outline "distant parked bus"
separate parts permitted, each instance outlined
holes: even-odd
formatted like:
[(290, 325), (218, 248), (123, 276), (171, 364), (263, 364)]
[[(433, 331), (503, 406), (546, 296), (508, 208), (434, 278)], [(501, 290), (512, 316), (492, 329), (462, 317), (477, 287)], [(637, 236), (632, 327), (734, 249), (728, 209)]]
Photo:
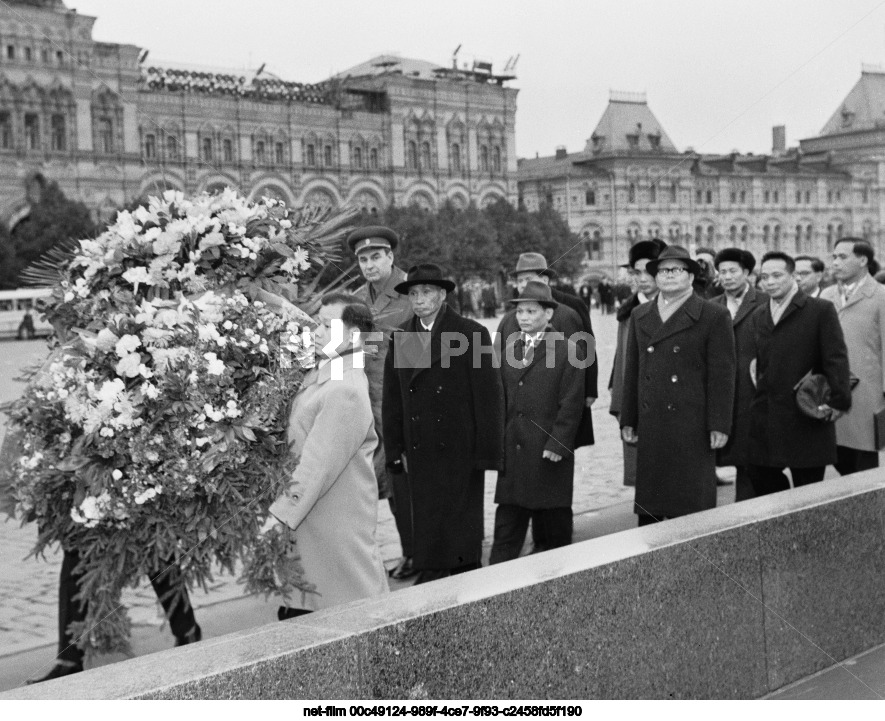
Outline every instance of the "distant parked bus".
[[(25, 338), (50, 335), (53, 326), (41, 318), (40, 311), (36, 308), (36, 304), (39, 299), (46, 298), (51, 295), (51, 288), (23, 288), (14, 290), (0, 290), (0, 338), (18, 337)], [(30, 322), (25, 318), (30, 315)]]

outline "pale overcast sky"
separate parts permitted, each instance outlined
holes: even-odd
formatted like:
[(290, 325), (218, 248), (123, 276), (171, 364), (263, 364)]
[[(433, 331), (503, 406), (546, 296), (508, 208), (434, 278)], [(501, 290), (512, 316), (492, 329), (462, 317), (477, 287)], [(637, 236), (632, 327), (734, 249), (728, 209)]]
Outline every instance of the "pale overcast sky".
[(487, 59), (500, 71), (510, 56), (521, 54), (512, 86), (519, 89), (516, 135), (518, 156), (550, 155), (559, 144), (572, 152), (581, 150), (608, 102), (609, 89), (647, 92), (650, 106), (680, 151), (690, 147), (703, 152), (769, 152), (772, 125), (786, 124), (788, 145), (817, 134), (860, 76), (861, 63), (885, 64), (885, 0), (373, 0), (66, 0), (68, 6), (98, 18), (94, 34), (97, 40), (135, 44), (150, 50), (149, 62), (164, 59), (203, 65), (242, 68), (267, 63), (268, 69), (289, 80), (315, 82), (382, 53), (393, 52), (449, 66), (453, 50), (461, 43), (460, 60)]

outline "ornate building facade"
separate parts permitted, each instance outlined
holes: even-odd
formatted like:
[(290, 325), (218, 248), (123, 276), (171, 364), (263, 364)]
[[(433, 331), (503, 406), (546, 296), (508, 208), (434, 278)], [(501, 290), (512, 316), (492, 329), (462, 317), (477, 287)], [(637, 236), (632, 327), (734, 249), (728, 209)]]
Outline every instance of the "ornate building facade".
[(716, 155), (677, 150), (648, 105), (645, 95), (612, 92), (609, 104), (582, 152), (572, 154), (560, 147), (554, 156), (519, 160), (519, 202), (532, 210), (545, 201), (558, 210), (576, 233), (583, 237), (590, 267), (612, 274), (627, 257), (628, 247), (638, 239), (656, 237), (691, 248), (738, 246), (760, 255), (770, 249), (817, 255), (826, 259), (834, 240), (847, 233), (868, 238), (883, 253), (882, 219), (885, 213), (885, 72), (866, 67), (857, 84), (818, 137), (801, 141), (797, 148), (786, 149), (784, 126), (774, 128), (771, 155), (740, 154)]
[(231, 186), (252, 197), (267, 195), (295, 204), (357, 204), (370, 213), (394, 203), (434, 208), (447, 201), (461, 207), (505, 198), (515, 203), (517, 194), (514, 126), (517, 90), (504, 86), (509, 77), (492, 75), (490, 68), (456, 70), (394, 56), (381, 56), (317, 85), (287, 82), (269, 74), (210, 73), (152, 66), (144, 61), (147, 53), (136, 46), (97, 42), (91, 37), (95, 18), (78, 14), (59, 0), (14, 0), (0, 4), (0, 217), (9, 220), (26, 201), (27, 182), (37, 176), (56, 181), (69, 197), (80, 199), (99, 214), (106, 214), (129, 200), (167, 188), (193, 192)]

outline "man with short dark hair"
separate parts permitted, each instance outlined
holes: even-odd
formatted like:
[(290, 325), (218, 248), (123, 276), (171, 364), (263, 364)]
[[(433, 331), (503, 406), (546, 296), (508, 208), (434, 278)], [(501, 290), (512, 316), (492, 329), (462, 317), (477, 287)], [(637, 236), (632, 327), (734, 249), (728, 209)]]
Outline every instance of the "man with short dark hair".
[[(794, 277), (795, 263), (792, 257), (780, 251), (770, 251), (762, 257), (760, 279), (771, 300), (753, 316), (757, 361), (755, 370), (756, 388), (752, 402), (749, 453), (749, 472), (755, 495), (760, 496), (791, 488), (783, 469), (789, 468), (793, 487), (822, 481), (827, 464), (836, 463), (836, 435), (834, 422), (851, 407), (847, 350), (835, 308), (829, 301), (810, 298), (800, 290)], [(794, 388), (809, 372), (825, 376), (831, 391), (829, 401), (817, 409), (822, 418), (812, 418), (801, 411), (797, 404)]]
[(810, 297), (815, 298), (820, 297), (822, 290), (820, 286), (825, 269), (825, 265), (821, 259), (807, 255), (803, 255), (795, 257), (795, 276), (800, 289)]
[(754, 312), (768, 301), (768, 295), (755, 289), (749, 281), (749, 276), (755, 266), (755, 259), (751, 252), (738, 248), (725, 248), (717, 254), (714, 262), (724, 293), (711, 301), (726, 307), (731, 317), (735, 340), (736, 370), (734, 411), (732, 431), (726, 446), (717, 452), (717, 466), (736, 466), (735, 500), (740, 502), (754, 497), (748, 469), (748, 454), (750, 419), (750, 408), (755, 390), (750, 373), (750, 365), (756, 355), (752, 317)]
[(392, 332), (411, 317), (412, 311), (408, 299), (395, 291), (395, 286), (405, 280), (406, 273), (394, 264), (394, 252), (398, 245), (398, 235), (392, 230), (382, 226), (368, 226), (351, 231), (345, 242), (355, 254), (365, 282), (354, 295), (371, 309), (379, 341), (366, 340), (365, 372), (369, 382), (369, 391), (378, 443), (373, 459), (380, 499), (387, 498), (394, 517), (403, 555), (395, 567), (389, 572), (392, 578), (401, 580), (413, 576), (411, 539), (412, 535), (408, 479), (402, 474), (388, 473), (384, 450), (382, 415), (382, 397), (385, 358)]
[(655, 277), (659, 293), (656, 300), (640, 306), (633, 312), (625, 363), (624, 395), (620, 418), (623, 441), (638, 444), (635, 509), (640, 526), (716, 507), (715, 452), (724, 446), (731, 431), (735, 374), (734, 339), (729, 316), (724, 307), (701, 299), (691, 287), (701, 269), (685, 248), (670, 245), (655, 259), (648, 262), (646, 268)]
[(413, 566), (420, 572), (416, 584), (479, 568), (482, 554), (484, 481), (485, 470), (501, 470), (503, 453), (504, 404), (501, 377), (494, 361), (494, 348), (488, 331), (480, 323), (463, 317), (446, 305), (446, 296), (455, 286), (435, 263), (412, 266), (405, 281), (394, 287), (397, 292), (408, 295), (414, 315), (393, 334), (385, 363), (383, 418), (385, 451), (389, 468), (395, 472), (408, 473), (413, 521)]
[(847, 348), (850, 368), (858, 382), (852, 393), (851, 410), (836, 422), (837, 451), (836, 470), (842, 475), (875, 468), (879, 465), (878, 450), (875, 440), (875, 425), (874, 416), (885, 408), (885, 289), (870, 275), (878, 269), (872, 246), (864, 239), (847, 237), (838, 240), (833, 251), (833, 274), (838, 283), (823, 290), (821, 298), (832, 302), (836, 308)]

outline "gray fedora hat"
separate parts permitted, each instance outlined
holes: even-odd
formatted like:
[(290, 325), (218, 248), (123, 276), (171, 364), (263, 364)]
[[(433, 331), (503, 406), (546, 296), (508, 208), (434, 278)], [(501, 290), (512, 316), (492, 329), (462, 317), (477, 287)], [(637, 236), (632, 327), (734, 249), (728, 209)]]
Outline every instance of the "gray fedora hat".
[(512, 277), (524, 272), (534, 272), (540, 275), (545, 275), (549, 277), (556, 277), (556, 272), (548, 266), (546, 259), (543, 254), (535, 252), (528, 252), (520, 254), (515, 269), (509, 273)]

